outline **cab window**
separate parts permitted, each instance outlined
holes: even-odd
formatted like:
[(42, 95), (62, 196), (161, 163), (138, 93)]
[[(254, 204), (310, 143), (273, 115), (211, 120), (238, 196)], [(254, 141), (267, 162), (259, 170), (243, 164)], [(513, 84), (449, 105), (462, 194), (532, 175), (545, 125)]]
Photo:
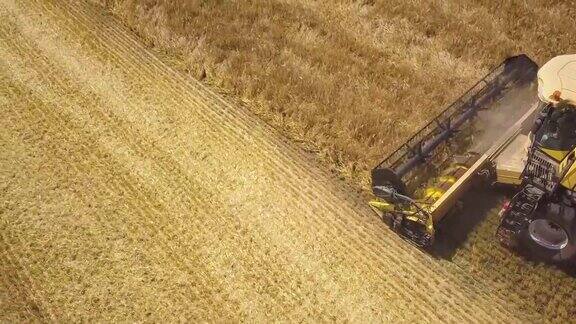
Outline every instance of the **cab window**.
[(536, 139), (540, 144), (544, 148), (556, 150), (567, 151), (571, 150), (576, 144), (576, 108), (552, 108), (552, 111), (551, 111), (536, 135)]

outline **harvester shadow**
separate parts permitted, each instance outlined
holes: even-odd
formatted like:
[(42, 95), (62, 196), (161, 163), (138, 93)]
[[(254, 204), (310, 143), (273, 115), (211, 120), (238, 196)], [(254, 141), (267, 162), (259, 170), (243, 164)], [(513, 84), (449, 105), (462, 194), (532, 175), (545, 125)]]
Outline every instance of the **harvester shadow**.
[[(467, 193), (461, 202), (463, 207), (458, 209), (446, 216), (444, 220), (437, 226), (437, 238), (434, 244), (430, 249), (432, 256), (450, 261), (452, 261), (458, 249), (462, 247), (467, 239), (471, 232), (491, 215), (493, 215), (495, 208), (499, 208), (505, 198), (511, 199), (515, 191), (507, 187), (499, 187), (497, 186), (488, 188), (484, 187), (476, 188)], [(576, 278), (576, 268), (575, 264), (547, 264), (572, 277)], [(542, 262), (521, 251), (510, 251), (510, 253), (517, 253), (534, 265), (538, 264)], [(500, 245), (496, 238), (496, 230), (494, 227), (494, 239), (493, 244)]]
[(443, 219), (437, 226), (436, 240), (430, 251), (433, 256), (448, 260), (452, 260), (458, 249), (463, 246), (471, 232), (482, 222), (488, 217), (490, 213), (502, 203), (503, 193), (501, 190), (488, 190), (480, 188), (475, 188), (466, 194), (461, 202), (462, 208), (457, 208)]

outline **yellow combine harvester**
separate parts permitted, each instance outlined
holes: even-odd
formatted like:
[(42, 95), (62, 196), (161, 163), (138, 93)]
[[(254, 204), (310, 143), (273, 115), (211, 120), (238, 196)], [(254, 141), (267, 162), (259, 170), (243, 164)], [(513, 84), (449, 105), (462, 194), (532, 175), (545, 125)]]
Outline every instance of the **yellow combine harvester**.
[(524, 54), (506, 60), (372, 170), (372, 189), (376, 198), (369, 203), (378, 214), (388, 220), (394, 230), (420, 247), (430, 247), (433, 243), (438, 225), (475, 183), (497, 183), (515, 186), (517, 193), (501, 210), (502, 220), (497, 232), (500, 242), (509, 247), (525, 251), (541, 259), (554, 262), (564, 262), (576, 259), (576, 150), (576, 76), (576, 55), (558, 56), (539, 69), (537, 65)]

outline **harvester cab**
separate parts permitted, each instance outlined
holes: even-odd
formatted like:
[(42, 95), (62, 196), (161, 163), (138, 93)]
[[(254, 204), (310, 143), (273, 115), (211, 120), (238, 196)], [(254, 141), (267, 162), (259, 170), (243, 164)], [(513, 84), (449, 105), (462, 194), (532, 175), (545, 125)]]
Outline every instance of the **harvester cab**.
[(521, 176), (522, 182), (512, 200), (506, 204), (501, 213), (502, 219), (497, 233), (500, 240), (506, 246), (518, 249), (537, 259), (559, 263), (576, 263), (576, 257), (576, 95), (576, 55), (566, 55), (556, 57), (544, 65), (538, 72), (538, 96), (545, 105), (537, 117), (532, 130), (533, 138)]
[[(501, 183), (517, 187), (518, 192), (502, 213), (503, 219), (497, 234), (501, 242), (511, 247), (523, 246), (523, 238), (533, 234), (532, 241), (557, 248), (575, 243), (573, 251), (576, 255), (576, 239), (574, 229), (561, 227), (576, 227), (576, 215), (570, 197), (575, 197), (576, 175), (575, 152), (576, 136), (559, 144), (550, 130), (556, 125), (550, 116), (562, 110), (558, 106), (576, 98), (576, 73), (571, 73), (572, 62), (576, 68), (576, 56), (563, 56), (552, 60), (539, 70), (537, 64), (524, 55), (509, 58), (489, 73), (462, 96), (444, 110), (372, 170), (372, 190), (375, 197), (369, 204), (398, 233), (420, 247), (427, 248), (434, 243), (437, 226), (476, 182)], [(548, 228), (531, 226), (532, 222), (548, 223)], [(553, 221), (547, 219), (570, 219), (569, 224)], [(535, 125), (541, 125), (540, 129), (531, 134)], [(574, 118), (573, 132), (576, 129), (576, 108)], [(542, 237), (535, 237), (539, 230)], [(561, 187), (568, 190), (557, 191)], [(562, 230), (565, 235), (557, 234)]]

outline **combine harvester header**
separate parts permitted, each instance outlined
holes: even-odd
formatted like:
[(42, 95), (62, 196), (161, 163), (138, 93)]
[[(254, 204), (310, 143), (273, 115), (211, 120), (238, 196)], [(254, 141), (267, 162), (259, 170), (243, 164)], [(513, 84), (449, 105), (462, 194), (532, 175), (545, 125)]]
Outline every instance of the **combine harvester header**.
[(474, 181), (482, 179), (520, 185), (523, 162), (519, 157), (518, 150), (527, 147), (529, 130), (540, 107), (536, 94), (538, 65), (524, 54), (507, 59), (492, 71), (372, 170), (372, 189), (376, 199), (369, 203), (380, 216), (389, 220), (392, 228), (404, 237), (421, 247), (429, 247), (434, 241), (436, 225), (450, 212)]

